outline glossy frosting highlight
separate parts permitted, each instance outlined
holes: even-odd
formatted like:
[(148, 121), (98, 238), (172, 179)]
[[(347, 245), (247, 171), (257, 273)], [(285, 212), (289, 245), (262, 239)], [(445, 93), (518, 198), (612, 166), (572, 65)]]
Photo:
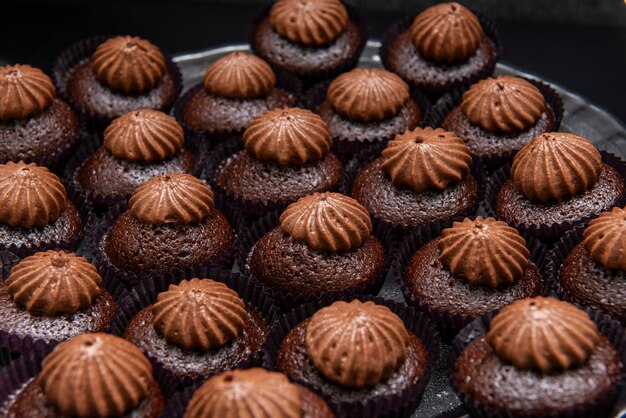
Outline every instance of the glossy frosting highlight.
[(42, 70), (26, 65), (15, 64), (17, 65), (8, 65), (0, 67), (0, 122), (8, 122), (14, 120), (23, 121), (33, 116), (39, 115), (52, 103), (55, 93), (55, 89), (51, 79)]
[(253, 99), (267, 95), (276, 86), (276, 77), (271, 67), (263, 60), (251, 54), (238, 51), (229, 54), (215, 61), (207, 68), (203, 80), (203, 86), (210, 94), (231, 99)]
[(583, 244), (593, 260), (610, 270), (626, 270), (626, 210), (623, 208), (614, 207), (611, 211), (603, 212), (596, 218), (590, 221), (588, 226), (583, 233)]

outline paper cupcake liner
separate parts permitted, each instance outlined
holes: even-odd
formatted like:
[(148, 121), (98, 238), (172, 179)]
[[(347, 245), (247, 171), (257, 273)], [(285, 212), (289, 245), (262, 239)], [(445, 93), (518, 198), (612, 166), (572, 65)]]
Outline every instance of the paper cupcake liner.
[[(478, 72), (470, 75), (449, 81), (446, 86), (441, 87), (431, 86), (427, 87), (423, 85), (413, 85), (409, 80), (405, 80), (412, 88), (420, 90), (428, 96), (431, 100), (435, 100), (442, 95), (456, 88), (465, 89), (478, 80), (485, 78), (493, 74), (496, 63), (502, 55), (502, 46), (499, 32), (495, 23), (477, 11), (472, 10), (480, 22), (485, 34), (487, 38), (491, 39), (495, 46), (496, 53), (494, 59)], [(389, 50), (391, 45), (396, 38), (410, 28), (416, 16), (410, 17), (406, 17), (392, 25), (382, 37), (379, 53), (383, 66), (390, 71), (390, 65), (388, 61)]]
[(2, 373), (0, 373), (0, 415), (4, 416), (16, 396), (26, 383), (38, 374), (41, 370), (41, 363), (43, 359), (50, 351), (44, 350), (35, 350), (13, 361), (8, 365), (2, 369)]
[[(384, 397), (378, 400), (356, 401), (344, 401), (338, 402), (331, 399), (325, 399), (338, 417), (356, 417), (369, 418), (386, 416), (391, 417), (408, 417), (418, 405), (427, 383), (438, 360), (440, 342), (437, 332), (428, 318), (409, 306), (378, 297), (361, 295), (350, 298), (342, 298), (342, 300), (349, 301), (355, 299), (362, 301), (371, 301), (387, 307), (402, 319), (407, 329), (418, 337), (427, 350), (429, 366), (424, 376), (416, 384), (396, 394)], [(264, 367), (271, 370), (276, 368), (275, 359), (282, 342), (291, 329), (311, 316), (321, 308), (330, 305), (332, 301), (305, 304), (276, 319), (271, 331), (264, 350)], [(295, 381), (324, 397), (324, 393), (319, 393), (305, 381)]]
[[(54, 64), (52, 70), (52, 78), (56, 88), (57, 94), (73, 106), (85, 122), (88, 131), (93, 132), (101, 132), (107, 127), (111, 120), (98, 115), (94, 114), (83, 108), (71, 98), (66, 89), (67, 82), (73, 70), (84, 60), (90, 58), (100, 44), (104, 41), (110, 38), (110, 36), (94, 36), (72, 44), (60, 53)], [(182, 75), (177, 64), (173, 62), (170, 56), (161, 51), (165, 57), (166, 68), (173, 80), (176, 92), (171, 104), (161, 109), (163, 112), (168, 113), (172, 107), (176, 99), (180, 94), (182, 87)]]
[(12, 269), (21, 259), (10, 251), (0, 251), (0, 281), (4, 281), (9, 275)]
[[(368, 281), (352, 288), (339, 291), (323, 293), (316, 297), (295, 292), (274, 289), (265, 284), (265, 286), (276, 305), (285, 310), (310, 302), (332, 301), (350, 297), (354, 297), (360, 294), (375, 294), (379, 292), (384, 282), (391, 265), (395, 250), (395, 243), (392, 236), (388, 232), (375, 229), (371, 232), (383, 245), (385, 252), (385, 262), (383, 268)], [(250, 273), (248, 266), (248, 260), (257, 242), (268, 232), (279, 224), (280, 211), (273, 211), (248, 226), (241, 226), (237, 265), (242, 273), (254, 282), (262, 283), (259, 279)]]
[[(564, 112), (564, 105), (561, 97), (553, 87), (546, 83), (532, 78), (520, 77), (537, 87), (541, 92), (548, 107), (552, 113), (554, 118), (553, 124), (545, 132), (552, 132), (557, 131), (560, 127)], [(432, 106), (428, 115), (428, 125), (435, 127), (440, 127), (447, 115), (455, 108), (460, 105), (464, 93), (466, 88), (462, 89), (457, 89), (443, 96)], [(480, 157), (487, 168), (491, 171), (496, 169), (503, 164), (511, 162), (517, 151), (510, 151), (508, 152)]]
[[(578, 225), (585, 225), (592, 218), (598, 215), (602, 211), (591, 213), (573, 222), (565, 221), (548, 225), (529, 225), (506, 221), (515, 228), (526, 237), (534, 237), (549, 245), (553, 244), (566, 233)], [(496, 211), (496, 203), (497, 195), (503, 185), (509, 178), (511, 165), (507, 164), (491, 175), (487, 187), (485, 205), (486, 210), (489, 215), (498, 218)], [(616, 170), (622, 178), (626, 180), (626, 162), (614, 155), (605, 151), (600, 150), (602, 161)], [(626, 202), (626, 194), (611, 205), (613, 206), (623, 206)]]
[[(453, 342), (448, 369), (450, 383), (456, 393), (465, 406), (470, 410), (472, 416), (492, 418), (509, 418), (517, 416), (505, 411), (484, 405), (460, 391), (455, 378), (455, 365), (459, 356), (470, 343), (488, 331), (490, 322), (499, 311), (497, 310), (478, 318), (464, 328), (455, 338)], [(565, 413), (549, 416), (555, 418), (582, 418), (596, 416), (607, 416), (618, 397), (624, 380), (624, 370), (618, 384), (598, 399), (593, 404), (581, 405)], [(595, 322), (600, 332), (606, 336), (620, 354), (622, 363), (626, 365), (626, 336), (620, 323), (611, 317), (601, 312), (578, 306), (589, 314), (590, 318)], [(538, 393), (541, 388), (537, 386)]]

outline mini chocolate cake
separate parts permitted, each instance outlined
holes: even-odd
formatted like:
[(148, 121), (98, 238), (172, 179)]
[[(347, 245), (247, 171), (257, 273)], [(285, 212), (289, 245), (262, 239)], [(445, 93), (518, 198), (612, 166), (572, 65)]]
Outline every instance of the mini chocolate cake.
[(48, 251), (35, 254), (24, 259), (15, 266), (6, 280), (0, 284), (0, 317), (4, 319), (0, 324), (0, 344), (14, 351), (20, 351), (24, 348), (50, 346), (74, 336), (88, 332), (108, 332), (115, 313), (116, 305), (111, 295), (101, 287), (102, 280), (95, 267), (84, 258), (71, 253)]
[(449, 91), (485, 77), (492, 74), (498, 57), (498, 48), (496, 40), (488, 35), (493, 35), (493, 28), (484, 28), (478, 18), (470, 11), (458, 3), (443, 3), (428, 8), (416, 16), (412, 23), (407, 19), (393, 26), (384, 37), (380, 55), (385, 68), (397, 74), (405, 80), (411, 87), (435, 97)]
[(274, 67), (297, 75), (308, 83), (332, 77), (356, 66), (367, 37), (361, 25), (339, 0), (278, 0), (271, 7), (268, 14), (262, 17), (256, 25), (250, 43), (254, 52)]
[(541, 417), (606, 416), (617, 395), (617, 388), (621, 380), (623, 365), (618, 351), (585, 312), (566, 302), (551, 298), (538, 297), (517, 301), (503, 309), (491, 321), (488, 332), (477, 337), (465, 347), (456, 360), (454, 367), (454, 379), (464, 403), (481, 416)]
[(300, 385), (291, 383), (285, 375), (259, 368), (228, 371), (210, 379), (195, 392), (185, 411), (184, 418), (215, 418), (230, 417), (275, 418), (331, 418), (335, 416), (324, 400), (313, 392)]
[(76, 248), (83, 229), (83, 221), (77, 208), (67, 197), (65, 188), (58, 177), (47, 169), (33, 163), (27, 164), (21, 161), (17, 163), (0, 164), (0, 249), (7, 249), (21, 257), (33, 254), (38, 251), (59, 248)]
[(358, 68), (346, 73), (342, 74), (330, 83), (325, 101), (318, 107), (317, 112), (328, 124), (333, 140), (333, 146), (339, 153), (354, 154), (366, 148), (380, 149), (396, 135), (418, 127), (422, 119), (421, 111), (417, 104), (410, 98), (408, 85), (398, 76), (385, 70), (367, 68)]
[(80, 135), (80, 125), (77, 115), (65, 102), (55, 96), (55, 89), (51, 79), (39, 69), (26, 65), (0, 66), (0, 95), (3, 99), (0, 105), (0, 163), (23, 161), (52, 166), (67, 157), (77, 143)]
[(41, 372), (16, 393), (7, 409), (6, 418), (63, 418), (67, 417), (82, 418), (104, 417), (113, 418), (158, 418), (164, 407), (164, 400), (158, 385), (152, 375), (152, 366), (139, 349), (121, 338), (107, 334), (87, 333), (73, 338), (58, 345), (53, 352), (44, 358)]
[(273, 209), (283, 209), (303, 196), (316, 192), (323, 192), (335, 189), (343, 173), (342, 163), (330, 150), (332, 141), (327, 125), (319, 116), (307, 110), (296, 108), (288, 108), (269, 111), (253, 119), (244, 133), (245, 150), (224, 161), (218, 169), (215, 181), (217, 185), (235, 205), (237, 209), (249, 215), (261, 215)]
[(382, 152), (382, 156), (370, 163), (361, 170), (354, 181), (351, 195), (367, 208), (372, 217), (393, 230), (414, 229), (424, 225), (441, 222), (450, 222), (456, 218), (472, 214), (476, 209), (480, 199), (478, 179), (470, 172), (472, 158), (468, 149), (458, 137), (441, 129), (434, 129), (427, 127), (405, 132), (395, 137)]
[(253, 248), (246, 266), (252, 276), (270, 288), (278, 304), (289, 306), (326, 297), (337, 297), (341, 295), (353, 295), (369, 291), (381, 277), (386, 257), (384, 248), (380, 241), (371, 235), (372, 225), (367, 211), (355, 200), (337, 193), (315, 193), (299, 200), (287, 208), (280, 216), (280, 226), (268, 232)]

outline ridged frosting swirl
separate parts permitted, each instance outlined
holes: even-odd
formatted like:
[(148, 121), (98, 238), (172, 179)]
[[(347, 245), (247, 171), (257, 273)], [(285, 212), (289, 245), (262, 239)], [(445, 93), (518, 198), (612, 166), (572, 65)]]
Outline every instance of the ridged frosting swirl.
[(118, 36), (107, 40), (98, 46), (91, 58), (91, 66), (100, 82), (106, 85), (113, 90), (119, 91), (125, 94), (144, 93), (157, 85), (164, 75), (166, 70), (165, 57), (157, 47), (148, 41), (138, 37), (126, 36)]
[(156, 303), (152, 305), (153, 323), (154, 329), (162, 335), (167, 343), (179, 346), (186, 350), (204, 352), (222, 347), (237, 337), (243, 329), (247, 315), (245, 305), (237, 293), (223, 283), (208, 279), (193, 278), (189, 280), (183, 280), (177, 285), (171, 284), (167, 291), (159, 293)]
[(491, 132), (507, 134), (523, 131), (535, 125), (546, 108), (545, 100), (540, 90), (529, 82), (519, 77), (507, 76), (500, 76), (496, 78), (489, 77), (474, 84), (462, 95), (461, 110), (471, 123)]
[(365, 123), (380, 121), (393, 116), (402, 108), (409, 98), (409, 87), (399, 76), (386, 70), (371, 68), (357, 68), (351, 71), (342, 74), (332, 81), (327, 92), (327, 98), (332, 108), (338, 113), (348, 119)]
[(113, 120), (109, 126), (105, 129), (103, 146), (118, 159), (134, 162), (149, 163), (157, 161), (161, 161), (173, 156), (182, 149), (184, 142), (184, 131), (175, 119), (160, 111), (149, 109), (141, 109), (129, 112)]
[(590, 222), (588, 226), (583, 233), (583, 244), (593, 260), (610, 270), (626, 270), (626, 209), (615, 207), (610, 211), (604, 212)]
[(503, 285), (509, 286), (522, 276), (523, 272), (529, 264), (530, 253), (526, 246), (525, 240), (517, 231), (504, 222), (479, 216), (472, 220), (467, 218), (460, 222), (454, 222), (451, 228), (444, 229), (437, 245), (440, 252), (440, 261), (447, 266), (455, 278), (463, 280), (474, 286), (483, 286), (494, 288)]
[(83, 257), (70, 253), (49, 250), (45, 252), (40, 252), (26, 258), (15, 265), (5, 283), (10, 294), (17, 305), (22, 306), (30, 313), (51, 316), (62, 314), (73, 314), (79, 310), (89, 308), (102, 291), (101, 289), (102, 279), (96, 268)]
[(344, 5), (338, 0), (278, 0), (271, 8), (269, 14), (269, 23), (278, 34), (294, 43), (298, 43), (308, 46), (320, 46), (333, 42), (346, 28), (348, 21), (348, 12)]
[(557, 132), (540, 134), (528, 143), (518, 152), (514, 158), (511, 170), (511, 178), (515, 186), (527, 198), (531, 201), (552, 202), (584, 193), (591, 189), (600, 175), (602, 168), (602, 162), (600, 153), (592, 143), (586, 139), (573, 134)]
[(295, 241), (303, 241), (311, 248), (315, 250), (323, 250), (332, 252), (347, 251), (358, 248), (371, 236), (372, 226), (369, 214), (365, 208), (356, 200), (338, 193), (330, 192), (323, 192), (306, 196), (291, 204), (280, 216), (280, 226), (282, 231), (290, 236)]
[(188, 225), (202, 222), (213, 209), (214, 198), (212, 190), (201, 180), (189, 174), (179, 173), (168, 174), (155, 176), (138, 186), (129, 200), (129, 210), (132, 216), (140, 222), (155, 225), (171, 224)]
[(297, 386), (291, 383), (284, 374), (270, 371), (260, 368), (253, 368), (245, 370), (231, 370), (211, 378), (195, 392), (187, 407), (184, 418), (220, 418), (224, 417), (239, 418), (301, 418), (303, 415), (302, 400)]
[(462, 140), (454, 134), (439, 128), (435, 129), (427, 127), (412, 130), (396, 136), (382, 152), (383, 161), (382, 165), (383, 169), (390, 177), (393, 184), (397, 187), (410, 187), (416, 194), (431, 190), (443, 190), (451, 183), (460, 181), (469, 173), (472, 161), (471, 153)]
[(419, 53), (429, 60), (440, 63), (452, 64), (464, 61), (475, 54), (484, 36), (482, 27), (478, 19), (470, 10), (455, 2), (437, 4), (428, 8), (416, 16), (410, 30), (412, 41)]
[(387, 307), (370, 301), (364, 302), (354, 300), (350, 302), (339, 301), (316, 312), (311, 318), (306, 327), (305, 344), (309, 357), (319, 372), (329, 380), (349, 388), (360, 389), (373, 386), (390, 378), (406, 359), (409, 336), (403, 321)]
[(153, 383), (152, 366), (140, 349), (122, 338), (102, 333), (87, 333), (72, 338), (59, 344), (43, 361), (42, 369), (37, 379), (43, 390), (46, 404), (54, 406), (62, 416), (85, 418), (106, 418), (123, 416), (138, 407), (148, 393)]
[(55, 89), (51, 79), (42, 70), (26, 65), (9, 65), (0, 67), (0, 122), (8, 122), (14, 120), (23, 121), (31, 117), (39, 114), (52, 103), (55, 93)]
[(66, 191), (59, 178), (45, 167), (33, 163), (27, 164), (21, 161), (17, 163), (11, 162), (0, 164), (0, 222), (13, 227), (29, 228), (34, 227), (43, 227), (57, 220), (68, 205)]
[(595, 323), (590, 319), (587, 313), (577, 308), (573, 304), (550, 297), (536, 297), (518, 300), (504, 308), (492, 319), (487, 336), (489, 343), (498, 357), (504, 361), (511, 363), (520, 370), (535, 370), (545, 374), (564, 370), (584, 364), (594, 351), (600, 335)]
[(325, 121), (318, 115), (308, 110), (297, 108), (282, 108), (268, 111), (255, 117), (249, 124), (244, 133), (243, 138), (246, 151), (251, 154), (258, 160), (264, 162), (273, 162), (283, 166), (301, 166), (309, 162), (319, 160), (329, 153), (332, 142), (332, 137)]
[(263, 60), (249, 53), (238, 51), (229, 54), (215, 61), (207, 68), (203, 80), (203, 86), (209, 93), (218, 96), (233, 99), (253, 99), (267, 95), (276, 86), (276, 76), (270, 65)]

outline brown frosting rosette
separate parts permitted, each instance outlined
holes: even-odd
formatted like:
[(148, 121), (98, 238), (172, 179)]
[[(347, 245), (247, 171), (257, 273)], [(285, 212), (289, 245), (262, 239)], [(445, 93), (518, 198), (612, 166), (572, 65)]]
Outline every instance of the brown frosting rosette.
[(13, 227), (31, 228), (36, 227), (43, 227), (57, 220), (67, 206), (67, 197), (65, 188), (58, 177), (47, 169), (34, 163), (28, 164), (21, 161), (17, 163), (11, 162), (0, 164), (0, 222)]
[(615, 207), (611, 211), (601, 213), (597, 218), (590, 221), (588, 226), (583, 233), (583, 244), (585, 248), (589, 253), (592, 259), (609, 270), (626, 270), (626, 209)]
[(327, 192), (308, 195), (289, 205), (280, 217), (280, 227), (283, 232), (291, 236), (294, 241), (303, 241), (311, 248), (315, 250), (323, 250), (332, 252), (347, 251), (358, 248), (371, 236), (372, 226), (369, 214), (365, 208), (354, 199), (335, 192)]
[(207, 68), (203, 80), (203, 85), (207, 92), (214, 95), (231, 99), (253, 99), (267, 95), (276, 86), (276, 77), (273, 70), (265, 61), (251, 54), (237, 51), (229, 54), (215, 61)]
[(469, 173), (472, 161), (471, 153), (463, 141), (454, 134), (439, 128), (435, 129), (428, 127), (424, 128), (417, 128), (395, 137), (382, 152), (383, 161), (382, 167), (396, 187), (410, 187), (416, 194), (431, 190), (443, 190), (451, 183), (460, 181)]
[(17, 65), (9, 65), (0, 67), (0, 122), (8, 122), (14, 120), (23, 121), (31, 117), (39, 114), (52, 103), (55, 93), (55, 88), (50, 78), (43, 72), (39, 69), (26, 65)]
[(470, 10), (455, 2), (437, 4), (428, 8), (416, 16), (411, 28), (411, 37), (416, 48), (426, 59), (440, 63), (451, 64), (463, 61), (474, 55), (484, 37), (483, 29), (477, 17)]
[(163, 335), (167, 343), (179, 346), (186, 350), (192, 350), (204, 352), (222, 347), (228, 342), (236, 338), (244, 327), (246, 318), (246, 310), (245, 305), (236, 292), (222, 283), (207, 279), (194, 278), (189, 280), (183, 280), (177, 285), (170, 285), (167, 291), (159, 293), (157, 301), (152, 307), (153, 325), (156, 331)]
[(601, 173), (602, 167), (601, 155), (594, 145), (586, 139), (573, 134), (557, 132), (540, 134), (524, 146), (515, 156), (511, 170), (511, 177), (516, 188), (527, 198), (532, 201), (547, 202), (552, 202), (584, 193), (592, 188)]
[(487, 337), (490, 344), (497, 356), (521, 370), (536, 370), (545, 374), (582, 365), (593, 353), (600, 338), (600, 334), (595, 324), (586, 313), (570, 303), (549, 297), (536, 297), (518, 300), (504, 308), (492, 319)]

